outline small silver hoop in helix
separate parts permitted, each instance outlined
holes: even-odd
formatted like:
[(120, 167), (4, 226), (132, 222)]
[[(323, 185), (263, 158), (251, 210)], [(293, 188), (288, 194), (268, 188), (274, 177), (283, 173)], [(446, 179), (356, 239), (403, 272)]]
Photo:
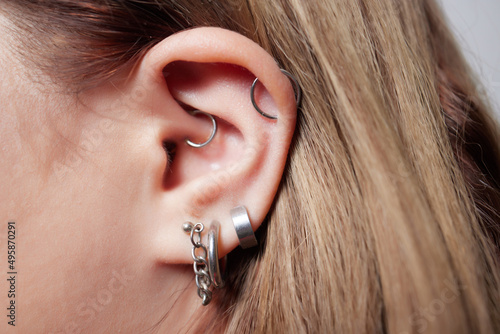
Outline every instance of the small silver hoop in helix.
[[(261, 110), (259, 106), (257, 104), (255, 100), (254, 91), (255, 91), (255, 87), (258, 81), (258, 77), (253, 81), (250, 92), (251, 101), (254, 107), (258, 113), (267, 118), (275, 120), (279, 118), (276, 116), (270, 115)], [(302, 95), (300, 87), (298, 82), (294, 76), (290, 73), (287, 71), (281, 68), (281, 72), (287, 76), (292, 82), (294, 87), (296, 102), (297, 107), (299, 106), (301, 99), (301, 95)]]

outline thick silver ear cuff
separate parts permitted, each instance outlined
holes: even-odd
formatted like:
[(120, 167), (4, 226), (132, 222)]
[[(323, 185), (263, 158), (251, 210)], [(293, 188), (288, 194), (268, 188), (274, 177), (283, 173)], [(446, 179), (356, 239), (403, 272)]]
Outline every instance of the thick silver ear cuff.
[(231, 209), (230, 213), (241, 247), (244, 249), (250, 248), (258, 245), (258, 243), (254, 233), (252, 227), (246, 208), (243, 206), (239, 206)]
[[(294, 76), (290, 73), (287, 71), (281, 68), (281, 72), (287, 76), (292, 82), (294, 87), (296, 103), (297, 107), (299, 106), (301, 99), (302, 95), (300, 87), (298, 82)], [(255, 91), (255, 87), (258, 81), (257, 77), (253, 82), (251, 87), (250, 94), (251, 101), (254, 107), (258, 113), (267, 118), (276, 120), (278, 118), (277, 116), (273, 116), (266, 113), (260, 109), (255, 100), (254, 91)]]
[(195, 148), (200, 148), (205, 146), (210, 143), (213, 139), (217, 131), (217, 124), (214, 117), (212, 115), (202, 111), (198, 110), (194, 110), (189, 112), (193, 115), (194, 115), (202, 113), (201, 114), (205, 115), (211, 119), (213, 127), (213, 130), (210, 136), (207, 141), (204, 142), (199, 144), (193, 142), (188, 139), (185, 140), (188, 145)]
[(201, 234), (204, 230), (204, 225), (201, 223), (193, 224), (189, 222), (184, 223), (182, 227), (185, 232), (190, 233), (190, 239), (193, 246), (192, 252), (193, 264), (198, 295), (202, 300), (202, 305), (205, 306), (209, 304), (212, 299), (212, 293), (211, 286), (218, 288), (222, 288), (225, 282), (220, 270), (218, 252), (218, 240), (220, 229), (220, 223), (214, 220), (209, 227), (208, 238), (208, 249), (202, 242)]

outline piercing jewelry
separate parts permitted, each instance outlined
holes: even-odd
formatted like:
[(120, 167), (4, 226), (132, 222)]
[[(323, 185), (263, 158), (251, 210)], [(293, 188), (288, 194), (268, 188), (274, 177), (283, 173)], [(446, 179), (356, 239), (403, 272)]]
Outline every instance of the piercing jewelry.
[(213, 127), (213, 130), (208, 140), (200, 144), (196, 143), (194, 143), (188, 139), (186, 139), (186, 143), (190, 146), (196, 148), (200, 148), (205, 146), (212, 141), (217, 131), (217, 124), (214, 117), (212, 115), (202, 111), (198, 110), (189, 111), (192, 115), (201, 114), (205, 115), (211, 119)]
[(222, 288), (225, 282), (221, 274), (219, 265), (218, 246), (218, 239), (220, 228), (220, 223), (216, 221), (213, 221), (209, 229), (208, 238), (208, 263), (210, 278), (215, 288)]
[(241, 247), (244, 249), (253, 247), (258, 245), (256, 238), (251, 225), (247, 210), (244, 206), (239, 206), (231, 209), (230, 213)]
[[(212, 293), (209, 289), (211, 285), (211, 280), (208, 271), (207, 253), (207, 249), (205, 245), (201, 242), (201, 233), (204, 229), (204, 225), (200, 223), (195, 224), (194, 227), (192, 223), (186, 223), (182, 225), (185, 232), (190, 232), (190, 238), (193, 245), (192, 253), (192, 257), (194, 262), (193, 266), (196, 279), (196, 283), (198, 290), (198, 294), (202, 301), (202, 305), (205, 306), (209, 304), (212, 298)], [(196, 256), (196, 250), (201, 248), (201, 254)], [(195, 241), (195, 232), (197, 235), (197, 241)]]
[[(202, 301), (202, 305), (205, 306), (209, 304), (212, 298), (212, 292), (209, 287), (213, 285), (216, 288), (222, 288), (224, 285), (224, 280), (220, 272), (218, 252), (218, 239), (220, 228), (220, 223), (217, 221), (213, 221), (209, 228), (208, 237), (208, 252), (206, 247), (201, 241), (201, 233), (204, 229), (204, 225), (201, 223), (193, 224), (189, 222), (184, 223), (182, 227), (185, 232), (189, 232), (191, 241), (193, 245), (192, 254), (194, 271), (196, 276), (196, 283), (198, 290), (198, 294)], [(196, 253), (197, 249), (201, 249), (201, 254), (197, 255)], [(195, 232), (197, 235), (197, 240), (195, 240)]]
[[(292, 74), (287, 71), (283, 69), (280, 69), (282, 73), (289, 77), (289, 78), (292, 82), (294, 86), (294, 87), (296, 102), (297, 107), (299, 106), (301, 98), (301, 90), (297, 80), (296, 79)], [(257, 112), (261, 114), (263, 116), (270, 119), (277, 119), (277, 116), (273, 116), (266, 113), (259, 108), (255, 100), (254, 91), (256, 85), (258, 81), (257, 77), (253, 82), (251, 88), (250, 95), (251, 101), (253, 105)]]

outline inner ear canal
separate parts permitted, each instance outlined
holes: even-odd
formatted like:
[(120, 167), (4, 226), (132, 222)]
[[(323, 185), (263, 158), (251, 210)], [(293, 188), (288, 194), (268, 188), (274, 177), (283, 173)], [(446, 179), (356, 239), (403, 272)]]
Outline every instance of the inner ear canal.
[[(172, 174), (174, 161), (177, 153), (177, 149), (178, 145), (182, 145), (186, 143), (182, 140), (178, 142), (171, 140), (164, 140), (162, 145), (164, 150), (166, 154), (166, 159), (167, 157), (164, 175), (164, 180), (168, 179), (170, 174)], [(188, 104), (185, 103), (179, 100), (175, 100), (179, 105), (186, 113), (190, 113), (196, 109)]]
[(177, 143), (176, 143), (172, 141), (164, 141), (163, 144), (163, 148), (165, 151), (167, 158), (166, 172), (168, 173), (171, 169), (176, 153), (177, 149)]

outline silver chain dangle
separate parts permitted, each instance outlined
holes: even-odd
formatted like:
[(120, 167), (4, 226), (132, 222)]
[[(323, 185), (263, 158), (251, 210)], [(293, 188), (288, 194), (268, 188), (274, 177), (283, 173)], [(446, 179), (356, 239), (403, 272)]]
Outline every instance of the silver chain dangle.
[[(201, 223), (193, 224), (188, 222), (182, 225), (185, 232), (190, 232), (190, 240), (193, 245), (192, 256), (194, 262), (193, 265), (198, 291), (198, 295), (202, 300), (202, 305), (205, 306), (209, 304), (212, 298), (212, 293), (210, 290), (212, 283), (209, 272), (209, 267), (207, 257), (208, 254), (206, 246), (201, 241), (201, 233), (204, 229), (204, 225)], [(195, 241), (195, 233), (197, 237)]]

